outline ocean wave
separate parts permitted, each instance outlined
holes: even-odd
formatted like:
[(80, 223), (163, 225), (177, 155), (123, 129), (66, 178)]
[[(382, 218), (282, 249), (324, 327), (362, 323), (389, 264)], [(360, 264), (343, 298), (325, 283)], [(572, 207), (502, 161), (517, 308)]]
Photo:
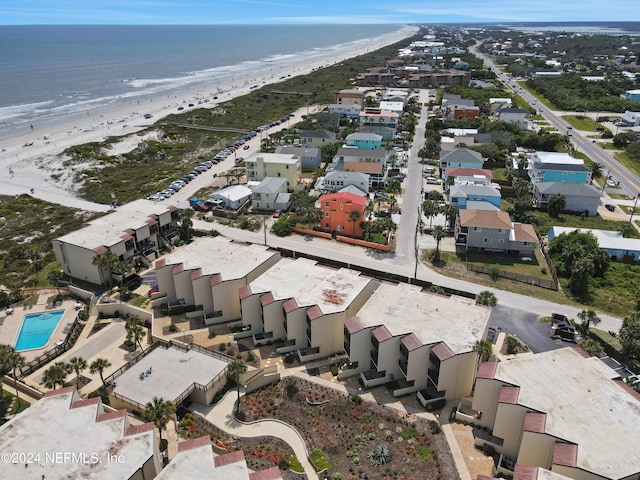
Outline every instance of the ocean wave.
[(5, 120), (11, 118), (19, 117), (33, 112), (47, 105), (51, 105), (53, 102), (52, 100), (45, 101), (25, 104), (17, 105), (13, 105), (4, 107), (0, 107), (0, 120)]

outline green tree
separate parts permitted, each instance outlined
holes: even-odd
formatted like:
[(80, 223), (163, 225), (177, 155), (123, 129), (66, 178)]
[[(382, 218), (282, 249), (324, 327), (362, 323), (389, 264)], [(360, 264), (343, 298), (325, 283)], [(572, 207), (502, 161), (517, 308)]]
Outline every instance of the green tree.
[(619, 332), (618, 338), (622, 346), (622, 352), (625, 357), (636, 361), (640, 361), (640, 312), (634, 312), (634, 313), (624, 318), (622, 326)]
[(62, 280), (63, 276), (63, 275), (62, 271), (58, 270), (52, 270), (47, 273), (47, 281), (53, 286), (57, 289), (57, 290), (59, 294), (59, 289), (60, 281)]
[(153, 397), (152, 401), (148, 402), (142, 415), (144, 420), (148, 422), (153, 422), (156, 428), (158, 428), (161, 447), (163, 442), (162, 432), (166, 427), (167, 424), (170, 420), (175, 411), (175, 406), (170, 402), (158, 397)]
[(283, 237), (288, 236), (292, 234), (293, 230), (292, 230), (295, 225), (295, 219), (285, 216), (281, 216), (272, 224), (271, 232), (278, 236)]
[(355, 210), (349, 213), (347, 220), (353, 224), (352, 231), (352, 236), (355, 236), (355, 225), (361, 217), (361, 213), (359, 211)]
[(564, 195), (557, 193), (550, 197), (548, 204), (548, 211), (550, 216), (554, 218), (558, 218), (563, 211), (565, 210), (566, 206), (566, 199)]
[(479, 362), (487, 362), (493, 353), (492, 343), (486, 340), (479, 340), (474, 344), (473, 350), (478, 353)]
[(432, 223), (434, 217), (441, 213), (441, 208), (437, 204), (430, 200), (428, 200), (423, 203), (423, 213), (429, 220), (430, 224), (430, 228), (432, 228)]
[(43, 383), (45, 387), (50, 389), (55, 390), (57, 385), (63, 386), (65, 382), (66, 378), (71, 371), (69, 365), (62, 362), (57, 362), (48, 368), (43, 372), (42, 379)]
[[(15, 352), (15, 349), (11, 346), (4, 344), (0, 344), (0, 377), (3, 377), (9, 373), (12, 369), (12, 363), (11, 358)], [(2, 399), (3, 389), (3, 383), (0, 379), (0, 399)]]
[(387, 183), (385, 190), (387, 193), (392, 194), (400, 194), (401, 190), (401, 185), (399, 181), (395, 179), (389, 179)]
[(591, 166), (591, 181), (599, 179), (603, 177), (604, 173), (604, 168), (602, 164), (597, 162), (594, 162)]
[(590, 355), (596, 357), (600, 358), (603, 352), (603, 349), (599, 342), (593, 339), (586, 339), (579, 345), (583, 350)]
[(141, 350), (144, 351), (141, 341), (146, 335), (146, 331), (142, 321), (139, 317), (135, 316), (131, 316), (126, 320), (125, 325), (126, 337), (127, 341), (135, 345), (140, 346)]
[(434, 238), (436, 242), (436, 246), (435, 261), (439, 261), (440, 259), (440, 250), (439, 248), (441, 240), (446, 236), (446, 233), (443, 227), (439, 225), (438, 225), (432, 230), (431, 234)]
[(181, 209), (178, 216), (179, 224), (178, 228), (180, 235), (181, 240), (186, 243), (190, 242), (193, 231), (193, 223), (192, 218), (195, 212), (190, 209)]
[(79, 383), (80, 379), (80, 373), (86, 369), (88, 365), (86, 360), (81, 357), (76, 357), (70, 358), (69, 365), (76, 374), (76, 387), (79, 391), (80, 387)]
[(587, 336), (589, 332), (591, 326), (595, 326), (601, 322), (600, 318), (595, 311), (590, 309), (586, 309), (577, 314), (577, 316), (581, 321), (579, 326), (581, 333), (585, 336)]
[(476, 303), (480, 305), (490, 306), (492, 307), (497, 304), (497, 297), (490, 291), (486, 290), (480, 292), (476, 297)]
[[(100, 279), (101, 285), (107, 284), (111, 289), (112, 283), (112, 273), (119, 259), (112, 251), (108, 250), (106, 252), (97, 254), (92, 258), (92, 264), (98, 268)], [(105, 270), (108, 275), (108, 282), (105, 282)]]
[(247, 372), (247, 365), (243, 360), (237, 359), (229, 363), (227, 367), (227, 379), (234, 382), (237, 388), (237, 392), (236, 415), (239, 409), (240, 399), (240, 376)]
[(102, 358), (98, 358), (92, 362), (89, 368), (91, 374), (98, 373), (102, 382), (104, 388), (106, 388), (106, 384), (103, 375), (104, 370), (112, 366), (108, 359)]

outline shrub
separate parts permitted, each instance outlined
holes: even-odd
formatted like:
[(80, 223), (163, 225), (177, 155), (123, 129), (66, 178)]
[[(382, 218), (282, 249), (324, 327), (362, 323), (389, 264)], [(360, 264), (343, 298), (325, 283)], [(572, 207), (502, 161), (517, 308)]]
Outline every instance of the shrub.
[(339, 371), (339, 367), (336, 365), (331, 365), (330, 369), (332, 374), (334, 377), (338, 375)]
[(226, 348), (226, 344), (223, 342), (219, 344), (219, 351), (224, 351)]
[(425, 445), (415, 445), (414, 447), (416, 451), (416, 454), (420, 456), (423, 460), (428, 461), (431, 457), (430, 447)]
[(226, 354), (229, 356), (233, 356), (235, 352), (234, 351), (232, 348), (228, 348), (230, 349), (227, 349)]
[(292, 364), (293, 363), (295, 359), (294, 356), (289, 354), (284, 357), (284, 363), (288, 365)]
[(246, 358), (246, 362), (253, 362), (255, 360), (255, 356), (252, 351), (249, 351), (247, 354)]
[(169, 332), (171, 332), (173, 333), (178, 331), (178, 329), (176, 325), (172, 323), (169, 327)]
[(429, 423), (431, 429), (431, 433), (435, 435), (440, 433), (441, 432), (441, 428), (439, 423), (438, 422), (434, 420), (430, 420)]
[(292, 456), (290, 459), (289, 464), (289, 468), (292, 472), (304, 474), (305, 473), (304, 469), (299, 461), (296, 456)]
[(391, 462), (392, 455), (390, 450), (387, 445), (381, 444), (376, 447), (373, 451), (369, 452), (368, 457), (371, 461), (373, 466), (377, 466)]
[(208, 338), (211, 339), (215, 337), (216, 335), (217, 334), (213, 331), (210, 331), (208, 335)]
[(362, 402), (362, 397), (356, 394), (355, 394), (351, 396), (351, 402), (355, 403), (356, 405), (360, 405)]

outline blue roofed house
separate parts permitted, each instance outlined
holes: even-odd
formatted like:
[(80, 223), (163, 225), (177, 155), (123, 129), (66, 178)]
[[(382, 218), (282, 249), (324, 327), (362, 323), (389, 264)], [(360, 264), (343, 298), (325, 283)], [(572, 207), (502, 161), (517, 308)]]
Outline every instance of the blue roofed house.
[(591, 181), (591, 170), (585, 166), (582, 159), (574, 158), (565, 153), (551, 152), (536, 152), (531, 157), (529, 161), (529, 176), (532, 183), (551, 182), (556, 182), (582, 184), (589, 184)]
[(381, 148), (382, 142), (382, 136), (374, 133), (355, 132), (346, 136), (346, 145), (352, 147), (356, 147), (362, 149), (377, 149)]
[(580, 183), (542, 182), (533, 183), (533, 195), (537, 208), (547, 208), (549, 201), (553, 195), (559, 194), (563, 196), (566, 202), (565, 211), (578, 212), (586, 212), (590, 216), (595, 216), (600, 202), (601, 194), (600, 190), (591, 185)]
[(464, 148), (457, 148), (450, 151), (441, 152), (440, 157), (440, 166), (441, 170), (451, 167), (471, 168), (482, 169), (484, 160), (479, 152)]
[(554, 226), (549, 228), (548, 233), (548, 237), (549, 241), (563, 234), (567, 234), (575, 230), (578, 230), (583, 233), (592, 233), (596, 238), (600, 247), (610, 255), (612, 260), (617, 261), (629, 260), (640, 261), (640, 239), (628, 238), (624, 238), (621, 232), (617, 231), (612, 231), (592, 229), (580, 229), (568, 227), (562, 227)]
[[(449, 191), (449, 195), (448, 199), (450, 204), (460, 210), (471, 208), (479, 210), (491, 210), (500, 211), (501, 192), (497, 189), (489, 186), (462, 184), (452, 185)], [(469, 202), (472, 202), (472, 207), (468, 206)]]
[(299, 156), (301, 160), (301, 169), (304, 171), (312, 171), (320, 168), (321, 162), (321, 151), (319, 148), (315, 147), (278, 146), (275, 151), (276, 154), (286, 154)]

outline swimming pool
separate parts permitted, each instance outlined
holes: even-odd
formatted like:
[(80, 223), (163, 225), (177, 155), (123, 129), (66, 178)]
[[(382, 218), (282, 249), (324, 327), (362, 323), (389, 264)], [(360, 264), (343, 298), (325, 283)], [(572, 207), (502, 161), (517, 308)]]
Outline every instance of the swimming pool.
[(23, 351), (41, 348), (47, 344), (51, 336), (56, 329), (65, 312), (64, 310), (59, 310), (34, 314), (24, 315), (21, 327), (19, 331), (15, 346), (15, 351)]

